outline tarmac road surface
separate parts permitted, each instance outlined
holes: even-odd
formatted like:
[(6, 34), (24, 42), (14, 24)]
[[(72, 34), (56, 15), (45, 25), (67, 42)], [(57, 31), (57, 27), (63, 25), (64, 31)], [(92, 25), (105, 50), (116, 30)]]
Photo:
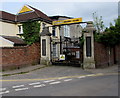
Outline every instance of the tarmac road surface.
[(3, 96), (118, 96), (118, 76), (117, 67), (115, 68), (111, 67), (111, 69), (107, 68), (105, 69), (88, 71), (80, 69), (81, 68), (73, 67), (57, 66), (53, 66), (51, 67), (47, 67), (41, 70), (37, 70), (33, 72), (28, 73), (19, 75), (8, 76), (4, 77), (0, 80), (1, 83), (2, 81), (2, 86), (0, 89), (0, 95)]

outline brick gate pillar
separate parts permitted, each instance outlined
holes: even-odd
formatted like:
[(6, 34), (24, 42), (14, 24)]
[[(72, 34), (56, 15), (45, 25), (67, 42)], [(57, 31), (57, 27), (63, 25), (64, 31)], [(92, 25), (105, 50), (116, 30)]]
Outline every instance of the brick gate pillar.
[(83, 49), (83, 68), (95, 68), (94, 54), (94, 40), (93, 31), (96, 29), (93, 27), (93, 23), (94, 22), (90, 21), (86, 23), (88, 24), (87, 25), (85, 29), (83, 30), (85, 30), (84, 35), (84, 40), (85, 38)]

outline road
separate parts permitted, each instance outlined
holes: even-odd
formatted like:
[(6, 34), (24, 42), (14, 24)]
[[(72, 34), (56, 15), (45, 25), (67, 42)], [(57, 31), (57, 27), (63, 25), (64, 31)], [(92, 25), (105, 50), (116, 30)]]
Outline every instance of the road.
[[(23, 77), (24, 75), (24, 78), (18, 78), (10, 79), (9, 77), (5, 78), (3, 78), (2, 84), (2, 88), (0, 88), (0, 95), (5, 96), (118, 96), (118, 74), (116, 73), (95, 73), (95, 74), (87, 72), (84, 72), (84, 74), (82, 74), (83, 72), (81, 74), (77, 74), (67, 75), (63, 74), (59, 76), (59, 75), (44, 78), (38, 77), (34, 77), (33, 79), (33, 74), (24, 74), (20, 76)], [(31, 75), (32, 78), (29, 79), (25, 77), (29, 76), (30, 75)], [(15, 76), (13, 77), (17, 77), (19, 76)], [(37, 71), (36, 73), (38, 73)], [(61, 74), (60, 72), (59, 74)]]

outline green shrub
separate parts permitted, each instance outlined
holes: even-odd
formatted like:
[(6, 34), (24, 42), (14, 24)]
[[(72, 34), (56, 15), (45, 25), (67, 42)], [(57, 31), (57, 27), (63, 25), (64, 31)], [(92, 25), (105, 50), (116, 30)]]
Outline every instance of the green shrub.
[(40, 27), (40, 23), (37, 22), (39, 21), (30, 21), (23, 23), (23, 32), (24, 32), (23, 36), (26, 43), (30, 45), (33, 43), (41, 41), (40, 40), (40, 35), (39, 37)]

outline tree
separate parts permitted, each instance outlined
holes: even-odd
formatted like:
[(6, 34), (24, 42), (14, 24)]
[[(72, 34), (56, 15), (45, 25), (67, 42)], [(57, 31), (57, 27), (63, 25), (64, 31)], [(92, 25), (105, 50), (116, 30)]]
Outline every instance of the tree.
[(96, 42), (97, 41), (104, 44), (106, 47), (107, 45), (107, 47), (109, 51), (109, 64), (110, 62), (111, 49), (112, 47), (115, 52), (115, 50), (114, 46), (118, 44), (120, 44), (120, 17), (119, 15), (118, 19), (115, 20), (115, 26), (111, 25), (110, 28), (106, 28), (105, 32), (107, 32), (102, 34), (97, 35), (96, 40), (97, 38)]
[(100, 42), (109, 47), (112, 47), (118, 44), (120, 44), (120, 17), (119, 15), (118, 19), (115, 20), (115, 26), (112, 25), (109, 29), (108, 27), (105, 31), (108, 33), (101, 34), (97, 36), (97, 41)]
[(103, 32), (104, 30), (104, 24), (102, 18), (102, 16), (98, 17), (95, 11), (93, 14), (93, 22), (95, 29), (96, 27), (96, 32), (99, 33)]
[(23, 36), (26, 43), (30, 45), (31, 44), (37, 42), (41, 41), (40, 40), (39, 32), (40, 30), (40, 23), (37, 22), (39, 21), (30, 21), (23, 23), (23, 32), (24, 32)]

